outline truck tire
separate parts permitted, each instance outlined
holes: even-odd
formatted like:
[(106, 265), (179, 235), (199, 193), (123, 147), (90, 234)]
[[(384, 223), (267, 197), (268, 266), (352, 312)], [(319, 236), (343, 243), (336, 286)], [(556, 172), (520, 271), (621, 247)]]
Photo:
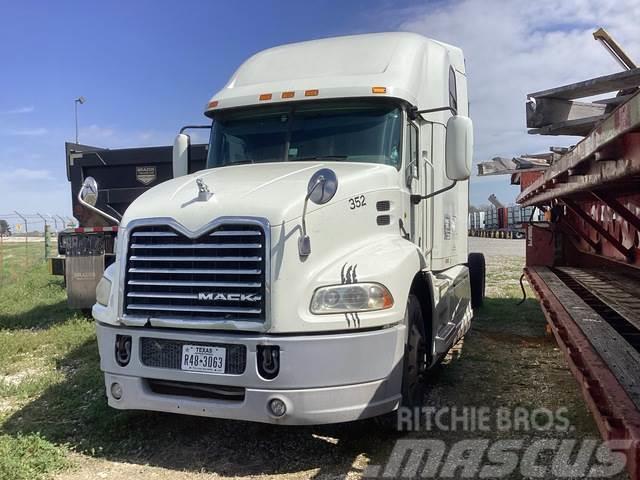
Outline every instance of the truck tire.
[[(401, 393), (402, 397), (399, 408), (423, 407), (426, 390), (427, 353), (424, 331), (424, 323), (420, 303), (416, 295), (410, 294), (407, 303), (406, 322), (408, 331), (403, 360), (403, 369)], [(375, 423), (384, 430), (391, 432), (397, 432), (399, 427), (398, 415), (399, 409), (374, 418)]]
[(414, 295), (410, 293), (407, 304), (407, 324), (408, 332), (405, 347), (403, 366), (402, 391), (402, 397), (401, 406), (411, 408), (423, 406), (426, 389), (425, 377), (428, 364), (427, 359), (428, 354), (425, 337), (424, 321), (421, 306), (418, 298)]
[(468, 265), (470, 276), (471, 300), (472, 308), (475, 310), (482, 306), (485, 294), (485, 284), (486, 268), (484, 255), (481, 253), (470, 253), (468, 257)]

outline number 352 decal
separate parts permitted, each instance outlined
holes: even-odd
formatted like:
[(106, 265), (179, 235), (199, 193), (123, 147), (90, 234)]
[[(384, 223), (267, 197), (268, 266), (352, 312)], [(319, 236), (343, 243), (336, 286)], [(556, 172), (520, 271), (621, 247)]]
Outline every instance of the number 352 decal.
[(348, 199), (349, 205), (349, 207), (351, 210), (362, 207), (366, 205), (366, 200), (364, 195), (359, 195)]

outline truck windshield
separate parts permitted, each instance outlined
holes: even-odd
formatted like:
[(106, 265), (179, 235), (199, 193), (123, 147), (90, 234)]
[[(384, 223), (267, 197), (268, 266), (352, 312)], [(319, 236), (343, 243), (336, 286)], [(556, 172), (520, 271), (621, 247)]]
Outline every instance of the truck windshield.
[(309, 103), (268, 108), (253, 108), (221, 113), (214, 118), (207, 164), (207, 168), (220, 167), (234, 164), (315, 160), (378, 163), (400, 168), (401, 158), (400, 154), (402, 117), (401, 110), (397, 105), (382, 103), (352, 103), (348, 104), (322, 103)]

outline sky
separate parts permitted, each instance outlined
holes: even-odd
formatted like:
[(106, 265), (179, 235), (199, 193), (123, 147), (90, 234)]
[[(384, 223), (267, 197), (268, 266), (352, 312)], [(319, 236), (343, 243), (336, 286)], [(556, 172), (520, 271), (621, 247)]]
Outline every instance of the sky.
[[(466, 55), (471, 114), (475, 129), (475, 163), (490, 158), (548, 151), (549, 146), (568, 146), (580, 139), (573, 137), (543, 137), (527, 135), (525, 125), (526, 93), (619, 71), (619, 66), (590, 35), (598, 26), (605, 26), (632, 58), (640, 62), (640, 35), (636, 34), (640, 16), (640, 0), (463, 0), (459, 1), (317, 0), (313, 2), (250, 0), (240, 2), (151, 0), (54, 2), (22, 0), (18, 2), (3, 1), (0, 7), (0, 194), (0, 217), (16, 210), (20, 212), (71, 215), (71, 195), (65, 171), (64, 142), (74, 139), (74, 99), (83, 95), (87, 102), (79, 107), (80, 143), (111, 148), (171, 144), (181, 125), (202, 123), (204, 105), (244, 60), (257, 51), (281, 44), (330, 36), (385, 31), (412, 31), (462, 47)], [(486, 204), (488, 195), (494, 192), (505, 203), (513, 203), (518, 189), (509, 185), (508, 177), (473, 177), (471, 181), (471, 204)]]

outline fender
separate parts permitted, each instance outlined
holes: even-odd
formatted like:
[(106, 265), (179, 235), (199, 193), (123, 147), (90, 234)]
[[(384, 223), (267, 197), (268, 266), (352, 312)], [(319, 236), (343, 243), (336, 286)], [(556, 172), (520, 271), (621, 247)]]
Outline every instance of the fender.
[(386, 310), (363, 312), (356, 314), (312, 315), (309, 311), (307, 302), (302, 302), (298, 313), (304, 322), (311, 322), (317, 325), (320, 320), (335, 323), (335, 328), (367, 328), (392, 325), (403, 321), (405, 313), (407, 301), (415, 275), (421, 272), (426, 262), (416, 245), (395, 234), (385, 234), (376, 236), (365, 244), (355, 244), (346, 253), (343, 249), (340, 255), (330, 259), (324, 259), (323, 265), (311, 276), (308, 289), (305, 296), (310, 300), (315, 290), (322, 286), (356, 283), (371, 282), (383, 284), (393, 294), (394, 306)]
[(117, 297), (118, 283), (119, 279), (118, 274), (117, 261), (107, 267), (102, 276), (111, 282), (111, 292), (110, 292), (108, 305), (104, 306), (97, 303), (92, 307), (92, 315), (97, 322), (105, 323), (113, 325), (117, 325)]

